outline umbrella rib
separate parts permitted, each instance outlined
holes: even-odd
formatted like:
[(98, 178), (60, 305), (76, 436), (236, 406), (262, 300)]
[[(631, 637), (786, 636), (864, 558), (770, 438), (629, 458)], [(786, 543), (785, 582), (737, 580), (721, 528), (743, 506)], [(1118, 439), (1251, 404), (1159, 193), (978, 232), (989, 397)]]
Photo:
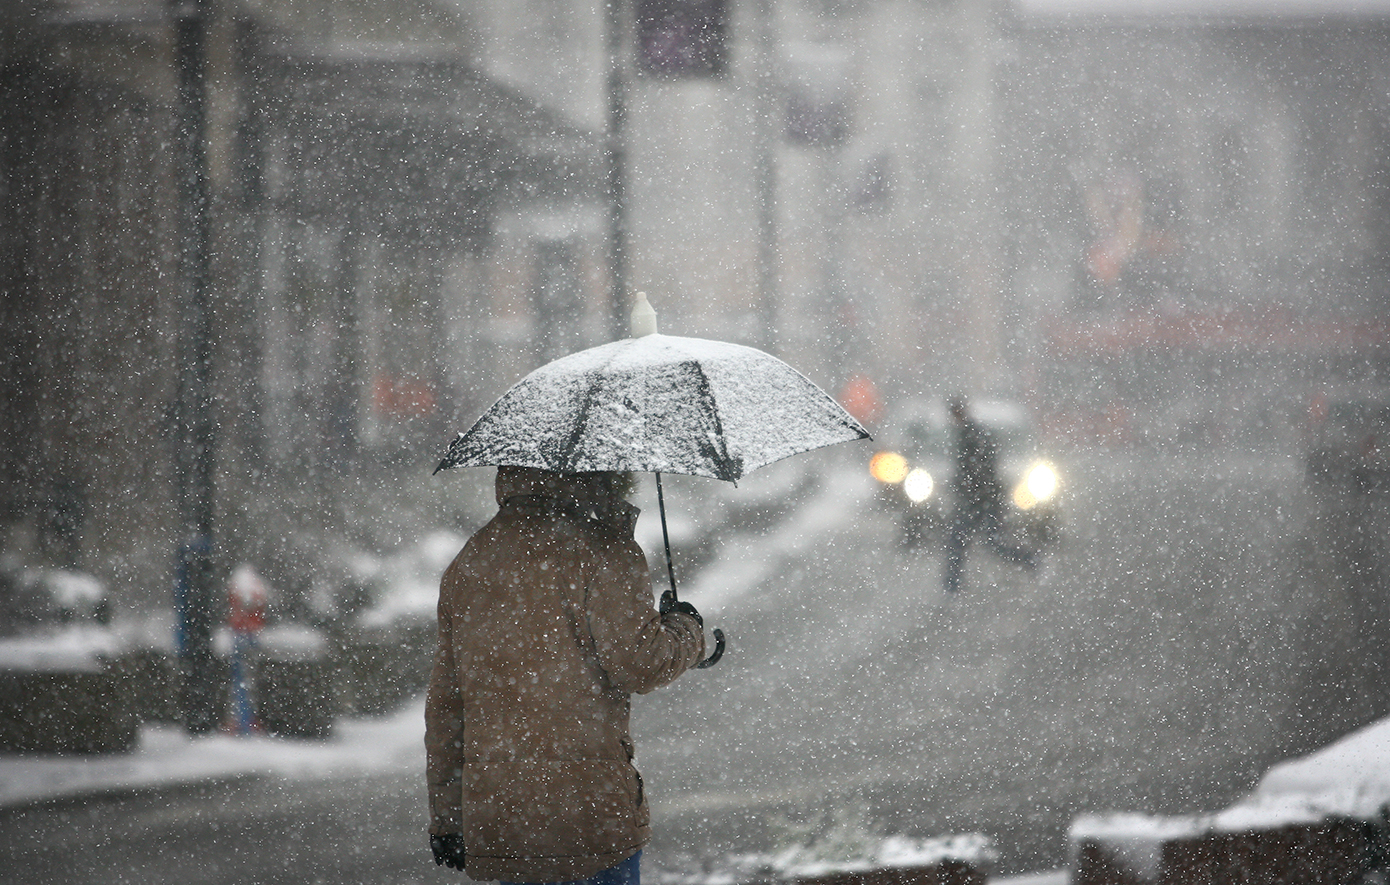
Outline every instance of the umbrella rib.
[(706, 406), (714, 424), (714, 438), (713, 453), (723, 474), (722, 478), (735, 483), (741, 474), (741, 464), (735, 464), (728, 452), (727, 445), (722, 428), (722, 424), (712, 386), (704, 368), (698, 360), (693, 360), (689, 363), (694, 367), (697, 378), (697, 390), (699, 398)]
[(498, 412), (499, 408), (506, 398), (505, 394), (484, 412), (469, 431), (458, 434), (446, 450), (445, 456), (433, 472), (437, 474), (442, 470), (453, 468), (464, 460), (466, 449), (475, 428), (481, 425)]
[[(572, 431), (560, 451), (562, 471), (574, 472), (574, 453), (587, 427), (595, 397), (603, 382), (603, 374), (601, 370), (593, 373), (591, 380), (582, 396)], [(613, 361), (610, 357), (601, 368), (605, 368)]]

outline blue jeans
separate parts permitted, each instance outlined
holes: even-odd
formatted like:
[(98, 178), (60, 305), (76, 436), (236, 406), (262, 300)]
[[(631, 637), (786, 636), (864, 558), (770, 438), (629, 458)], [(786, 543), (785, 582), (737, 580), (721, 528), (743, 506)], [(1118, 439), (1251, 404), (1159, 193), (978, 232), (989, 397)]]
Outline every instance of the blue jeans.
[(640, 850), (630, 858), (614, 866), (599, 872), (586, 879), (555, 883), (524, 883), (500, 882), (499, 885), (640, 885), (640, 864), (641, 852)]

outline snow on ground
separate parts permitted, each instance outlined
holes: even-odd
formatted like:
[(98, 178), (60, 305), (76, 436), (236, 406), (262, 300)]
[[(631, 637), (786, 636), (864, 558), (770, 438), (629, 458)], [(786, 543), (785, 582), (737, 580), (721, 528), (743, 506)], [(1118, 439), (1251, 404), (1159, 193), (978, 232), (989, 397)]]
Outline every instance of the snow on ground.
[(162, 789), (204, 782), (252, 777), (321, 778), (408, 767), (424, 770), (423, 698), (386, 719), (344, 718), (336, 721), (334, 737), (323, 741), (296, 740), (259, 735), (214, 734), (194, 737), (175, 726), (147, 726), (142, 729), (138, 747), (126, 755), (0, 755), (0, 807), (57, 799), (79, 798), (88, 795)]
[(949, 860), (967, 863), (979, 868), (987, 868), (997, 857), (990, 840), (980, 834), (967, 834), (925, 839), (914, 839), (898, 836), (879, 838), (850, 826), (816, 843), (792, 847), (774, 854), (759, 854), (731, 857), (729, 867), (711, 877), (707, 874), (690, 877), (663, 877), (658, 880), (671, 885), (682, 883), (699, 883), (703, 885), (737, 885), (742, 882), (783, 881), (825, 877), (873, 870), (930, 867)]
[[(175, 725), (142, 727), (138, 748), (125, 755), (60, 756), (0, 754), (0, 807), (97, 793), (158, 789), (210, 780), (250, 777), (321, 777), (401, 766), (423, 766), (423, 700), (385, 719), (338, 719), (333, 738), (321, 742), (219, 734), (191, 738)], [(690, 589), (699, 595), (699, 587), (714, 588), (698, 599), (713, 609), (755, 588), (763, 575), (852, 517), (854, 509), (844, 502), (868, 492), (858, 471), (830, 471), (818, 492), (769, 535), (747, 540), (733, 538), (712, 566), (719, 574), (696, 581)], [(436, 587), (418, 573), (428, 569), (437, 575), (460, 545), (463, 539), (443, 534), (422, 539), (419, 549), (402, 554), (412, 569), (393, 562), (381, 566), (392, 574), (396, 593), (387, 595), (415, 611), (427, 594), (431, 613)]]
[[(218, 734), (191, 738), (176, 726), (145, 726), (136, 750), (124, 755), (62, 756), (0, 754), (0, 807), (97, 793), (160, 789), (203, 781), (247, 777), (327, 777), (398, 766), (418, 766), (423, 773), (423, 700), (385, 719), (338, 719), (333, 738), (323, 742)], [(746, 540), (733, 537), (711, 567), (719, 574), (693, 582), (692, 588), (702, 604), (716, 609), (756, 587), (761, 577), (853, 516), (854, 509), (844, 502), (869, 491), (858, 471), (830, 471), (818, 492), (768, 535)], [(424, 558), (439, 572), (447, 562), (437, 550), (456, 552), (462, 538), (426, 538), (421, 545), (437, 555), (422, 557), (412, 550), (411, 562)], [(420, 597), (424, 580), (410, 569), (395, 577), (401, 599)], [(431, 612), (435, 584), (430, 586)]]
[(72, 624), (54, 627), (23, 636), (0, 639), (0, 670), (14, 670), (30, 672), (100, 672), (103, 659), (114, 657), (121, 651), (122, 644), (119, 635), (102, 625), (92, 624)]
[(816, 846), (796, 846), (770, 858), (767, 865), (782, 878), (815, 878), (845, 873), (882, 869), (932, 866), (947, 860), (957, 860), (985, 867), (998, 857), (987, 837), (977, 834), (964, 834), (921, 840), (895, 836), (861, 846), (852, 846), (860, 850), (842, 851), (847, 846), (832, 844), (828, 850), (818, 850)]
[(1070, 874), (1065, 870), (1056, 870), (1009, 877), (993, 878), (989, 880), (994, 885), (1067, 885), (1070, 880)]
[(1364, 818), (1372, 816), (1390, 801), (1390, 718), (1365, 727), (1314, 753), (1275, 765), (1261, 779), (1247, 804), (1251, 807), (1299, 806), (1308, 814), (1325, 816), (1337, 814)]

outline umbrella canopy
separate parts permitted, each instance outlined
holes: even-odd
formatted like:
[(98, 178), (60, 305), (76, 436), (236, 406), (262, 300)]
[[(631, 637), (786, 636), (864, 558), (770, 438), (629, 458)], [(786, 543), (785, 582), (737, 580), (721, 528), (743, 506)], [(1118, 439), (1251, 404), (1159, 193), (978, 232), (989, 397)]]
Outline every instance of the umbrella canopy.
[(651, 334), (586, 349), (554, 361), (528, 374), (451, 443), (436, 471), (460, 466), (530, 466), (556, 472), (636, 471), (698, 475), (734, 482), (755, 469), (794, 454), (837, 443), (867, 438), (869, 433), (830, 396), (783, 361), (755, 348), (712, 340)]

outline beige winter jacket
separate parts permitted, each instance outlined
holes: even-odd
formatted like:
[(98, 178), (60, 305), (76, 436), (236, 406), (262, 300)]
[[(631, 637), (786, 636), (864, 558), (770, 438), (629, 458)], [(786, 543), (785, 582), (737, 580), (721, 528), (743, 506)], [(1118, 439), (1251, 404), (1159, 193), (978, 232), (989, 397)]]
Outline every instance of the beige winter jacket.
[(649, 840), (649, 813), (629, 734), (630, 697), (669, 683), (703, 657), (705, 639), (696, 618), (683, 613), (658, 614), (653, 604), (648, 566), (631, 533), (637, 510), (611, 493), (611, 474), (559, 475), (532, 469), (503, 467), (497, 473), (498, 514), (472, 537), (443, 575), (438, 606), (439, 642), (427, 697), (426, 728), (432, 833), (463, 833), (467, 852), (466, 872), (476, 880), (547, 882), (581, 879), (626, 860)]

